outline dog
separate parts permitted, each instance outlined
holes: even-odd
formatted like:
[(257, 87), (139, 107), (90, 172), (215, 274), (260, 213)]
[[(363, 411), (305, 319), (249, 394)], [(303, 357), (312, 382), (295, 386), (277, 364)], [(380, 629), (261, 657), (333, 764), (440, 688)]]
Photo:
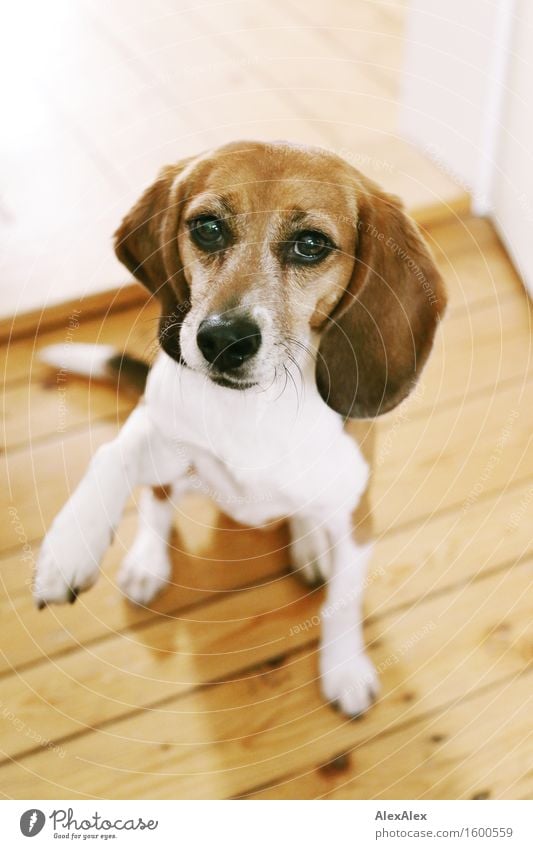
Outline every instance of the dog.
[(319, 577), (328, 584), (321, 615), (320, 677), (323, 696), (351, 717), (364, 713), (378, 694), (378, 676), (365, 651), (362, 629), (362, 597), (371, 545), (363, 518), (371, 465), (369, 424), (401, 402), (414, 386), (427, 359), (446, 301), (444, 286), (427, 244), (400, 202), (339, 157), (325, 150), (286, 143), (236, 142), (165, 167), (123, 221), (115, 236), (116, 255), (160, 303), (159, 351), (151, 368), (107, 347), (68, 345), (45, 348), (43, 358), (51, 364), (97, 377), (128, 373), (143, 396), (115, 439), (97, 450), (86, 474), (49, 529), (39, 554), (33, 585), (37, 606), (70, 601), (92, 586), (132, 488), (141, 485), (139, 531), (118, 575), (121, 588), (134, 603), (148, 604), (170, 579), (168, 544), (174, 504), (198, 478), (221, 508), (237, 522), (258, 527), (282, 518), (289, 522), (291, 566), (311, 583)]

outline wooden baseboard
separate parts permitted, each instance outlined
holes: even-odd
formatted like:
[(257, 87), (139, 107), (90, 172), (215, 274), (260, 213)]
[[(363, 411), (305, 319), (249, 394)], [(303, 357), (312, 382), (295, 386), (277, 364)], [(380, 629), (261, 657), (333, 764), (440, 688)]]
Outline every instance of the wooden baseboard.
[(150, 296), (140, 284), (132, 282), (120, 287), (102, 291), (84, 298), (69, 300), (53, 306), (20, 314), (0, 320), (0, 342), (5, 343), (27, 336), (36, 335), (42, 331), (62, 326), (74, 315), (88, 317), (109, 312), (115, 312), (139, 304), (144, 304)]

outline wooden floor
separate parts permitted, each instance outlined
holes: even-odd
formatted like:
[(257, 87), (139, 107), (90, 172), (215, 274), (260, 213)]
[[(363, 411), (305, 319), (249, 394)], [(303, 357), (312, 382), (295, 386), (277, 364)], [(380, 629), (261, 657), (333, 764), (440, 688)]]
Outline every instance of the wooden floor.
[(28, 0), (6, 4), (3, 25), (6, 33), (0, 63), (7, 86), (3, 92), (0, 146), (0, 333), (8, 333), (14, 316), (18, 327), (26, 314), (123, 284), (126, 277), (112, 251), (111, 236), (124, 214), (164, 164), (228, 141), (241, 138), (284, 139), (319, 145), (335, 151), (403, 197), (411, 209), (442, 209), (465, 201), (465, 194), (443, 167), (433, 164), (401, 137), (398, 127), (398, 106), (404, 39), (405, 0), (334, 0), (326, 5), (320, 0), (210, 0), (107, 0), (50, 1)]
[(151, 609), (130, 607), (114, 585), (117, 567), (132, 538), (136, 518), (130, 505), (105, 563), (99, 584), (73, 606), (35, 611), (30, 594), (32, 567), (44, 530), (81, 475), (92, 450), (115, 433), (132, 403), (109, 388), (72, 379), (63, 386), (36, 360), (35, 347), (50, 341), (114, 340), (131, 350), (149, 354), (155, 332), (152, 306), (94, 317), (76, 314), (54, 330), (22, 338), (4, 349), (6, 462), (2, 490), (0, 661), (1, 794), (15, 798), (521, 798), (533, 795), (532, 695), (533, 461), (530, 436), (533, 393), (531, 314), (525, 294), (488, 222), (455, 219), (427, 231), (451, 290), (450, 306), (432, 360), (413, 399), (381, 421), (372, 496), (379, 533), (367, 595), (365, 632), (372, 658), (380, 670), (384, 692), (375, 707), (361, 721), (348, 722), (321, 701), (317, 681), (317, 613), (322, 591), (310, 591), (290, 575), (284, 532), (258, 533), (225, 522), (200, 495), (186, 501), (176, 517), (173, 584)]

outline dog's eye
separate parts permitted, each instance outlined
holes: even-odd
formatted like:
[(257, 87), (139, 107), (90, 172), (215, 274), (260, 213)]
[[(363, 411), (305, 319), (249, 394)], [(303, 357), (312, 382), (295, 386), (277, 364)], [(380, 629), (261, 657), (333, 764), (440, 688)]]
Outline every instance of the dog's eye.
[(328, 238), (323, 234), (317, 231), (302, 231), (296, 235), (292, 241), (292, 247), (291, 252), (294, 259), (299, 262), (315, 262), (324, 258), (331, 250), (332, 246)]
[(209, 216), (204, 216), (194, 219), (189, 222), (189, 229), (192, 237), (199, 247), (204, 248), (218, 248), (222, 246), (224, 242), (224, 230), (222, 222), (217, 218)]

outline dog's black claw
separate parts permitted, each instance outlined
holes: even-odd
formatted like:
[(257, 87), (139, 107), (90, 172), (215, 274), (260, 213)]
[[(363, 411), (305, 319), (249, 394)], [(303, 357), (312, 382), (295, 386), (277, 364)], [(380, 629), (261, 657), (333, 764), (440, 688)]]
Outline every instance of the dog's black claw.
[(363, 719), (365, 715), (365, 712), (359, 712), (361, 713), (357, 713), (350, 716), (350, 720), (356, 722), (354, 721), (359, 721)]
[(46, 602), (43, 600), (39, 600), (37, 603), (37, 608), (39, 611), (45, 608), (46, 606)]
[(69, 604), (73, 604), (76, 600), (78, 596), (78, 589), (76, 588), (69, 588), (67, 596), (67, 600)]

